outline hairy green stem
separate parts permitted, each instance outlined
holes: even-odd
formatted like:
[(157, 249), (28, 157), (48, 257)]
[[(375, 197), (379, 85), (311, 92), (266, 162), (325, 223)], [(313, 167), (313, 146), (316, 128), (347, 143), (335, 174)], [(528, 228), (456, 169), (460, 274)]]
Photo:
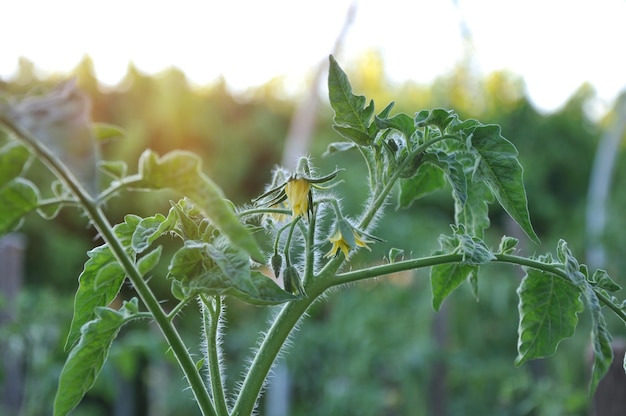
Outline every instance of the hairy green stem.
[[(463, 254), (443, 254), (417, 259), (412, 259), (371, 267), (365, 269), (336, 274), (335, 272), (343, 262), (337, 257), (327, 263), (316, 279), (307, 288), (308, 297), (299, 301), (289, 303), (285, 305), (277, 316), (263, 341), (246, 377), (233, 411), (233, 415), (249, 415), (253, 410), (265, 380), (277, 355), (290, 333), (312, 303), (328, 289), (342, 285), (398, 272), (423, 268), (442, 264), (462, 262)], [(497, 254), (494, 261), (538, 269), (569, 281), (563, 270), (553, 265), (534, 260), (516, 256)], [(601, 302), (613, 310), (622, 320), (626, 323), (626, 314), (602, 294), (596, 291), (597, 295)]]
[(396, 168), (393, 174), (381, 190), (375, 193), (365, 212), (361, 217), (359, 228), (363, 230), (366, 230), (378, 211), (384, 203), (403, 170), (410, 162), (414, 156), (422, 152), (432, 145), (442, 140), (452, 138), (446, 135), (427, 141), (419, 146), (406, 157)]
[(219, 338), (220, 334), (221, 317), (223, 313), (222, 296), (215, 296), (210, 299), (201, 294), (203, 321), (206, 345), (206, 357), (213, 400), (216, 408), (217, 414), (221, 416), (228, 416), (228, 410), (225, 397), (225, 392), (222, 380), (221, 365), (221, 351)]
[(44, 146), (28, 132), (23, 130), (8, 120), (0, 117), (0, 124), (4, 124), (10, 131), (24, 142), (36, 153), (39, 158), (72, 193), (79, 202), (98, 232), (109, 247), (131, 282), (142, 301), (161, 330), (186, 377), (195, 397), (199, 407), (204, 415), (216, 415), (215, 411), (207, 390), (191, 356), (178, 332), (161, 307), (157, 299), (134, 265), (133, 261), (126, 253), (122, 244), (113, 231), (112, 227), (107, 218), (95, 201), (87, 192), (68, 169)]
[(270, 370), (279, 352), (284, 345), (290, 333), (309, 307), (325, 289), (318, 281), (313, 281), (307, 289), (308, 296), (301, 300), (290, 302), (284, 305), (274, 320), (263, 340), (252, 362), (244, 380), (231, 414), (235, 416), (248, 416), (252, 414), (261, 391), (264, 385)]
[[(398, 272), (422, 268), (447, 263), (457, 263), (461, 261), (463, 257), (461, 254), (445, 254), (416, 259), (406, 260), (402, 261), (339, 274), (335, 276), (325, 276), (324, 280), (329, 283), (328, 287), (332, 287)], [(567, 276), (563, 270), (555, 265), (543, 263), (537, 260), (512, 255), (496, 254), (494, 262), (498, 262), (533, 268), (546, 272), (561, 278), (575, 287), (575, 285)], [(626, 324), (626, 312), (616, 305), (600, 291), (594, 290), (599, 300), (610, 309)]]

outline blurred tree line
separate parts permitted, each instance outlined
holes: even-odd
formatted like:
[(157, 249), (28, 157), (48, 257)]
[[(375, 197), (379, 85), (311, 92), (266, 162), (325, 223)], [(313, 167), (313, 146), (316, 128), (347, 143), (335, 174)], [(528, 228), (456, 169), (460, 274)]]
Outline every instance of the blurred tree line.
[[(481, 269), (479, 303), (465, 287), (455, 292), (447, 302), (442, 337), (435, 337), (428, 270), (393, 276), (329, 294), (327, 302), (315, 304), (284, 357), (290, 374), (291, 415), (382, 415), (435, 414), (436, 400), (444, 400), (447, 414), (552, 415), (588, 414), (586, 351), (587, 339), (578, 335), (560, 345), (557, 356), (518, 368), (513, 367), (517, 338), (517, 298), (515, 289), (522, 275), (512, 269), (491, 265)], [(126, 130), (128, 138), (102, 143), (104, 159), (125, 160), (132, 171), (142, 150), (149, 147), (162, 154), (174, 149), (188, 149), (203, 157), (205, 170), (236, 204), (246, 203), (263, 191), (274, 165), (280, 161), (284, 140), (298, 98), (284, 96), (279, 79), (241, 95), (231, 93), (224, 79), (205, 87), (192, 87), (177, 68), (149, 77), (131, 65), (125, 78), (116, 88), (102, 88), (94, 75), (92, 62), (87, 58), (73, 71), (81, 87), (93, 98), (93, 120), (115, 124)], [(374, 99), (379, 110), (390, 101), (396, 101), (395, 111), (411, 114), (422, 109), (442, 107), (456, 110), (460, 116), (502, 125), (503, 134), (517, 146), (525, 173), (531, 217), (543, 245), (522, 244), (527, 253), (552, 251), (558, 238), (564, 238), (581, 258), (584, 250), (584, 209), (591, 163), (605, 120), (590, 120), (586, 110), (595, 93), (584, 84), (559, 111), (549, 114), (538, 113), (525, 95), (523, 79), (503, 71), (479, 77), (462, 64), (427, 86), (411, 82), (396, 86), (387, 80), (381, 58), (373, 52), (347, 66), (355, 92)], [(62, 347), (71, 317), (73, 291), (88, 250), (96, 244), (94, 232), (72, 209), (65, 209), (53, 223), (31, 215), (22, 230), (28, 241), (25, 283), (16, 323), (0, 329), (0, 335), (11, 339), (25, 357), (26, 378), (23, 415), (49, 414), (63, 357)], [(166, 348), (151, 326), (134, 325), (123, 332), (98, 383), (75, 414), (124, 414), (125, 400), (137, 407), (132, 414), (168, 415), (175, 413), (194, 414), (195, 408), (176, 368), (161, 357)], [(437, 247), (437, 238), (453, 220), (452, 198), (443, 191), (416, 202), (409, 210), (394, 212), (395, 200), (375, 235), (391, 242), (374, 245), (380, 262), (392, 246), (405, 249), (405, 256), (427, 255)], [(311, 152), (321, 172), (329, 172), (337, 165), (348, 168), (341, 175), (347, 182), (337, 189), (355, 214), (366, 187), (358, 184), (365, 174), (357, 153), (320, 157), (329, 143), (340, 139), (331, 128), (332, 112), (326, 104), (319, 113)], [(233, 387), (270, 312), (233, 301), (229, 303), (229, 329), (224, 340), (229, 380)], [(619, 252), (626, 239), (623, 235), (625, 196), (612, 191), (610, 229), (606, 234), (609, 273), (621, 284), (626, 284), (620, 273), (626, 260)], [(169, 210), (168, 195), (132, 194), (107, 204), (112, 222), (119, 222), (126, 213), (148, 215)], [(59, 78), (38, 79), (32, 64), (23, 60), (14, 79), (0, 81), (0, 93), (19, 94), (52, 86)], [(502, 234), (521, 236), (494, 206), (488, 240), (496, 246)], [(166, 263), (159, 266), (152, 281), (164, 300), (170, 297)], [(198, 317), (189, 309), (182, 322), (190, 340), (198, 338)], [(613, 189), (620, 189), (626, 180), (621, 153)], [(435, 378), (446, 380), (443, 397), (433, 392)], [(44, 178), (43, 166), (34, 166), (34, 175)]]

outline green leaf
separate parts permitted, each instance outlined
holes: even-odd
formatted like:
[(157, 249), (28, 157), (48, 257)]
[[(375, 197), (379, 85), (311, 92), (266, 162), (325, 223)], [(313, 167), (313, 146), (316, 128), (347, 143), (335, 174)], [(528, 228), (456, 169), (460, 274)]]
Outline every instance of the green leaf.
[(467, 199), (468, 188), (467, 179), (463, 165), (457, 158), (455, 154), (445, 154), (445, 152), (438, 152), (434, 154), (437, 158), (432, 162), (434, 163), (443, 170), (448, 181), (452, 188), (454, 200), (462, 207), (463, 207)]
[(233, 295), (234, 296), (247, 303), (259, 306), (280, 304), (299, 299), (299, 297), (287, 292), (279, 287), (272, 279), (257, 271), (252, 271), (250, 276), (252, 285), (255, 287), (255, 292), (259, 294), (256, 296), (252, 296), (248, 293), (242, 292)]
[(430, 275), (433, 298), (432, 302), (433, 308), (437, 311), (439, 310), (443, 301), (458, 287), (467, 279), (477, 272), (478, 266), (460, 263), (450, 263), (432, 266)]
[(228, 237), (231, 243), (244, 250), (256, 261), (260, 263), (265, 263), (265, 258), (254, 238), (248, 230), (239, 220), (235, 214), (231, 204), (226, 200), (222, 191), (208, 176), (201, 172), (201, 159), (196, 155), (190, 152), (176, 150), (160, 158), (153, 151), (147, 150), (140, 156), (139, 169), (141, 179), (137, 185), (150, 189), (157, 189), (168, 188), (184, 195), (193, 201), (211, 221), (222, 234)]
[(501, 129), (496, 125), (488, 125), (486, 126), (479, 126), (475, 128), (471, 137), (471, 145), (479, 155), (478, 161), (474, 175), (474, 180), (484, 181), (489, 187), (502, 207), (520, 226), (532, 241), (539, 244), (539, 240), (532, 227), (527, 206), (526, 193), (523, 182), (523, 170), (517, 158), (517, 150), (513, 144), (500, 135)]
[(117, 126), (110, 124), (98, 122), (98, 123), (91, 123), (91, 129), (93, 137), (99, 141), (114, 139), (125, 138), (126, 134), (124, 130)]
[(613, 351), (611, 345), (611, 336), (608, 330), (599, 300), (593, 288), (589, 283), (585, 282), (583, 286), (583, 293), (592, 318), (591, 340), (594, 357), (594, 360), (589, 389), (590, 393), (592, 397), (599, 383), (608, 371), (613, 359)]
[[(478, 266), (465, 262), (459, 262), (455, 263), (449, 263), (432, 266), (430, 275), (433, 298), (433, 309), (439, 310), (443, 301), (458, 287), (467, 279), (471, 279), (473, 275), (476, 275), (478, 271)], [(449, 253), (454, 254), (459, 253), (461, 246), (459, 235), (455, 233), (453, 236), (441, 235), (439, 239), (440, 249), (434, 254), (440, 254)], [(476, 286), (477, 282), (474, 280), (473, 285)], [(476, 290), (475, 286), (472, 290)]]
[(335, 153), (340, 152), (346, 151), (352, 149), (356, 147), (356, 144), (353, 142), (336, 142), (329, 144), (326, 150), (322, 156), (325, 157)]
[[(85, 323), (94, 319), (96, 308), (109, 305), (117, 295), (125, 279), (125, 274), (121, 267), (117, 268), (118, 263), (108, 245), (104, 244), (86, 252), (89, 258), (85, 264), (83, 270), (79, 276), (79, 286), (74, 299), (74, 314), (65, 346), (66, 350), (72, 347), (80, 336), (80, 329)], [(140, 217), (133, 215), (126, 215), (124, 223), (117, 224), (113, 229), (116, 235), (124, 247), (129, 248), (133, 233), (140, 221)], [(132, 250), (128, 249), (128, 253), (132, 256)]]
[(170, 261), (168, 278), (172, 278), (181, 282), (193, 280), (200, 277), (209, 270), (215, 267), (213, 262), (206, 252), (206, 247), (208, 243), (201, 241), (186, 240), (184, 245), (173, 255)]
[(350, 126), (344, 126), (334, 125), (333, 128), (335, 130), (345, 138), (352, 141), (355, 144), (361, 146), (369, 146), (373, 141), (369, 134), (365, 133), (358, 129)]
[(162, 251), (162, 246), (159, 246), (138, 260), (137, 264), (137, 268), (141, 276), (145, 276), (150, 270), (154, 268), (160, 259)]
[(282, 303), (293, 300), (297, 298), (278, 287), (270, 278), (250, 269), (249, 261), (244, 253), (233, 247), (220, 245), (214, 245), (200, 241), (186, 241), (185, 246), (178, 250), (173, 257), (169, 269), (169, 278), (174, 279), (172, 290), (179, 299), (184, 299), (197, 293), (202, 293), (208, 295), (229, 295), (249, 303), (257, 305), (266, 305)]
[(106, 359), (111, 345), (123, 325), (133, 319), (138, 309), (136, 298), (129, 302), (125, 302), (119, 311), (107, 308), (98, 308), (96, 318), (84, 325), (81, 329), (80, 341), (71, 351), (62, 369), (54, 404), (54, 415), (66, 415), (78, 405), (87, 391), (92, 387), (101, 370)]
[(222, 244), (217, 240), (218, 246), (211, 244), (206, 244), (206, 251), (207, 253), (225, 276), (227, 276), (232, 285), (238, 289), (252, 295), (258, 295), (254, 286), (251, 282), (251, 272), (249, 260), (245, 253), (233, 247)]
[(123, 161), (99, 161), (97, 165), (101, 171), (115, 179), (121, 179), (127, 175), (127, 164)]
[(395, 263), (398, 259), (403, 257), (404, 255), (404, 251), (403, 249), (399, 249), (394, 247), (389, 250), (388, 255), (388, 259), (390, 264)]
[(557, 257), (563, 264), (565, 272), (570, 280), (576, 285), (581, 286), (586, 280), (585, 274), (581, 273), (581, 266), (571, 252), (568, 247), (566, 242), (562, 239), (558, 241), (557, 250)]
[(434, 165), (429, 163), (424, 163), (419, 166), (416, 174), (409, 178), (399, 180), (400, 191), (398, 200), (397, 209), (402, 208), (407, 208), (411, 206), (413, 202), (437, 190), (444, 188), (446, 183), (444, 173), (441, 169)]
[(465, 234), (459, 234), (457, 237), (459, 241), (459, 249), (456, 250), (464, 255), (461, 263), (473, 265), (483, 265), (496, 259), (495, 256), (481, 239)]
[(580, 298), (580, 291), (563, 279), (542, 271), (529, 268), (517, 291), (519, 298), (518, 306), (520, 318), (518, 329), (518, 355), (514, 363), (518, 366), (531, 359), (547, 357), (553, 354), (561, 341), (573, 335), (578, 322), (578, 314), (585, 308)]
[[(37, 209), (37, 213), (43, 218), (49, 220), (54, 219), (58, 214), (65, 204), (63, 203), (51, 203), (49, 201), (44, 205), (39, 205)], [(63, 184), (59, 180), (54, 180), (51, 184), (51, 189), (53, 193), (58, 200), (75, 200), (75, 199), (70, 190)]]
[(176, 215), (173, 209), (171, 209), (168, 218), (159, 213), (153, 216), (144, 218), (141, 220), (135, 229), (132, 236), (131, 242), (133, 250), (137, 253), (141, 253), (147, 249), (153, 242), (165, 233), (169, 231), (174, 227), (176, 219)]
[(519, 241), (519, 240), (513, 237), (507, 236), (503, 236), (501, 239), (498, 250), (498, 253), (501, 254), (507, 255), (513, 253), (515, 250)]
[(24, 215), (37, 208), (39, 200), (39, 192), (35, 185), (25, 179), (19, 177), (10, 181), (0, 188), (0, 235), (3, 235), (15, 229), (19, 226)]
[(11, 141), (0, 148), (0, 187), (1, 187), (21, 175), (28, 163), (31, 155), (27, 148), (19, 143), (20, 142)]
[(447, 133), (457, 136), (463, 141), (466, 141), (468, 137), (470, 137), (474, 130), (478, 126), (482, 126), (482, 124), (476, 120), (472, 119), (461, 121), (456, 117), (447, 127)]
[(614, 282), (605, 270), (599, 269), (594, 272), (594, 273), (590, 281), (594, 286), (605, 290), (609, 292), (615, 292), (620, 290), (621, 286)]
[(363, 96), (356, 96), (352, 94), (352, 88), (345, 73), (340, 67), (332, 55), (328, 58), (330, 63), (328, 78), (329, 97), (331, 106), (335, 113), (334, 117), (335, 129), (347, 138), (362, 146), (370, 145), (373, 141), (374, 137), (370, 135), (370, 124), (372, 116), (374, 112), (374, 104), (372, 100), (366, 107), (366, 98)]
[(442, 133), (450, 123), (457, 119), (456, 114), (452, 110), (438, 109), (431, 110), (433, 111), (423, 110), (417, 113), (415, 117), (414, 122), (417, 127), (434, 126), (438, 128)]
[(484, 230), (488, 228), (490, 224), (488, 212), (488, 206), (493, 200), (493, 196), (487, 187), (483, 182), (474, 182), (470, 181), (466, 184), (468, 185), (467, 198), (464, 204), (460, 201), (456, 199), (456, 194), (452, 193), (455, 198), (455, 223), (458, 225), (463, 225), (467, 233), (478, 238), (482, 238), (484, 234)]
[[(172, 203), (172, 208), (177, 217), (176, 232), (185, 240), (203, 240), (203, 230), (201, 230), (201, 224), (205, 218), (202, 215), (200, 210), (190, 201), (186, 197), (176, 203)], [(173, 214), (171, 210), (169, 214)]]
[(96, 271), (94, 282), (94, 291), (97, 292), (106, 286), (121, 279), (123, 280), (125, 276), (124, 270), (119, 263), (112, 261), (107, 263)]
[(71, 348), (80, 336), (80, 327), (94, 318), (96, 308), (108, 305), (117, 295), (125, 279), (125, 275), (107, 244), (92, 249), (88, 252), (89, 260), (85, 263), (83, 271), (79, 276), (79, 286), (74, 301), (74, 315), (66, 342), (65, 349)]
[(381, 129), (392, 128), (397, 130), (404, 134), (404, 136), (408, 139), (412, 136), (416, 129), (414, 121), (411, 117), (403, 113), (398, 114), (390, 118), (382, 118), (379, 116), (375, 116), (375, 122), (377, 126)]

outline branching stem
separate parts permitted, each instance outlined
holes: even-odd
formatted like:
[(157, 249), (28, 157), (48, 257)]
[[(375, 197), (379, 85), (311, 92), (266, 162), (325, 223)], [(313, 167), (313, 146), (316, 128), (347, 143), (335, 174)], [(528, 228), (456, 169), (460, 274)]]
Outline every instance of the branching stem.
[(69, 170), (44, 146), (37, 139), (8, 120), (0, 117), (0, 123), (5, 125), (11, 132), (34, 151), (38, 157), (51, 171), (71, 192), (79, 202), (104, 241), (109, 247), (131, 282), (142, 301), (161, 330), (187, 379), (200, 409), (204, 415), (216, 415), (215, 411), (207, 390), (191, 356), (177, 330), (161, 307), (157, 299), (135, 266), (132, 259), (128, 256), (121, 242), (115, 234), (109, 221), (96, 202), (83, 187)]

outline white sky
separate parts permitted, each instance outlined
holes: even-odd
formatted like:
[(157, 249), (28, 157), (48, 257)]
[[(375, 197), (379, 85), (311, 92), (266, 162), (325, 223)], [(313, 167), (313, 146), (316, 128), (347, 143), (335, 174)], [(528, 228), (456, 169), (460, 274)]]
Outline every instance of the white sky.
[[(98, 78), (108, 85), (117, 83), (126, 72), (129, 60), (143, 71), (154, 73), (171, 66), (178, 66), (197, 84), (208, 84), (221, 74), (237, 89), (258, 85), (284, 73), (293, 82), (300, 82), (328, 54), (341, 27), (351, 0), (207, 0), (148, 1), (140, 0), (79, 1), (75, 0), (6, 0), (0, 9), (0, 78), (9, 78), (16, 70), (19, 56), (25, 56), (46, 72), (70, 71), (87, 53), (93, 58)], [(591, 82), (606, 106), (626, 87), (626, 0), (457, 0), (458, 8), (453, 0), (360, 0), (339, 61), (347, 64), (368, 48), (378, 49), (384, 56), (388, 75), (395, 80), (411, 79), (426, 84), (464, 58), (460, 22), (464, 20), (472, 35), (477, 66), (484, 74), (499, 69), (508, 69), (524, 78), (530, 98), (543, 110), (557, 109), (584, 82)]]

